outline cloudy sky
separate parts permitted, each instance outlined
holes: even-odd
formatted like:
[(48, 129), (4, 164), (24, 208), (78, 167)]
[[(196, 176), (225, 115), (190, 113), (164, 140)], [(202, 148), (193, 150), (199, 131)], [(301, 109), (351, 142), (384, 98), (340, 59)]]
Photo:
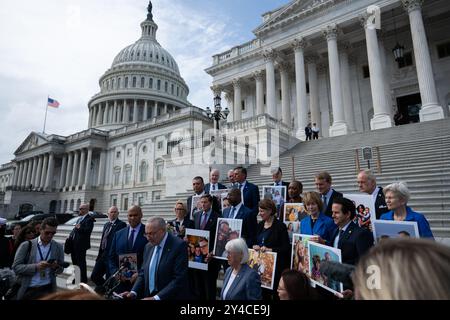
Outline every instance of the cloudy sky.
[[(68, 135), (87, 128), (88, 117), (87, 102), (99, 90), (98, 79), (110, 66), (116, 54), (123, 48), (137, 40), (141, 34), (139, 25), (146, 17), (147, 0), (44, 0), (3, 1), (0, 10), (0, 109), (0, 163), (9, 162), (13, 157), (13, 153), (32, 130), (42, 133), (46, 106), (47, 94), (61, 102), (60, 109), (48, 109), (46, 133)], [(252, 30), (262, 22), (261, 14), (289, 2), (289, 0), (154, 0), (153, 5), (154, 20), (159, 26), (157, 38), (161, 45), (169, 51), (178, 63), (182, 75), (190, 88), (189, 102), (204, 108), (211, 104), (210, 77), (203, 70), (212, 64), (212, 55), (227, 50), (233, 46), (253, 39)]]

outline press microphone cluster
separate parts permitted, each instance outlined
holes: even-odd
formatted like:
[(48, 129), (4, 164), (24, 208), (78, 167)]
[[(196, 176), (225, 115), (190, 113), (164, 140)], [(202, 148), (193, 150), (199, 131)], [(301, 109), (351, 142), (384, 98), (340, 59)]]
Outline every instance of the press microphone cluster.
[(338, 282), (342, 282), (344, 287), (353, 288), (353, 283), (351, 277), (351, 275), (355, 269), (353, 265), (338, 263), (340, 262), (328, 261), (322, 261), (320, 264), (320, 273), (324, 275), (330, 279)]

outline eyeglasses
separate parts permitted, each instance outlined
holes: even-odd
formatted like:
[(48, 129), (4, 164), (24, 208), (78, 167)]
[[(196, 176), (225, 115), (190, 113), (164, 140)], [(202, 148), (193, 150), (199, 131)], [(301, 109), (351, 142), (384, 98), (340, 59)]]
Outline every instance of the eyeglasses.
[(80, 206), (79, 210), (88, 210), (88, 208), (81, 208)]

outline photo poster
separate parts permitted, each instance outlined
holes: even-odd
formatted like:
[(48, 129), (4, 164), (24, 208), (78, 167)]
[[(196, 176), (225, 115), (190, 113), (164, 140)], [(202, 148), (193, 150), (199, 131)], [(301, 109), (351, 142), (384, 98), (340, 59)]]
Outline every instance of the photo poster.
[(227, 197), (228, 193), (231, 190), (229, 189), (221, 189), (217, 190), (210, 190), (210, 195), (216, 198), (217, 199), (217, 203), (220, 203), (221, 205), (221, 207), (222, 213), (224, 209), (223, 204), (223, 199)]
[(223, 260), (227, 260), (227, 253), (225, 249), (226, 244), (231, 240), (241, 237), (242, 227), (242, 219), (238, 219), (218, 218), (216, 229), (216, 232), (214, 245), (214, 249), (213, 253), (215, 258)]
[(137, 253), (129, 253), (127, 254), (119, 255), (119, 268), (123, 268), (121, 272), (120, 271), (120, 276), (126, 280), (131, 280), (132, 276), (136, 273), (138, 272), (137, 263)]
[(277, 252), (266, 252), (262, 253), (261, 251), (256, 251), (252, 249), (249, 249), (249, 255), (248, 266), (258, 272), (260, 276), (261, 282), (261, 287), (273, 290), (274, 287), (275, 273), (277, 257)]
[(206, 262), (206, 258), (209, 252), (210, 232), (205, 230), (189, 229), (188, 227), (186, 230), (186, 234), (188, 250), (188, 267), (195, 269), (203, 270), (208, 271), (208, 263)]
[(286, 194), (287, 190), (286, 186), (263, 186), (263, 198), (266, 199), (270, 199), (274, 201), (277, 209), (277, 217), (281, 217), (281, 211), (283, 207), (283, 206), (286, 202)]
[(392, 238), (402, 238), (406, 237), (415, 238), (421, 238), (418, 230), (418, 226), (417, 222), (413, 221), (400, 221), (380, 220), (376, 220), (373, 224), (373, 233), (376, 244), (385, 239)]
[(341, 254), (341, 250), (335, 248), (309, 241), (308, 240), (309, 254), (309, 272), (311, 281), (315, 284), (320, 286), (329, 291), (335, 294), (341, 295), (343, 288), (343, 284), (339, 282), (329, 279), (324, 275), (320, 271), (320, 263), (324, 261), (329, 261), (342, 262)]
[(295, 233), (293, 236), (291, 258), (291, 269), (303, 272), (309, 277), (311, 278), (309, 267), (309, 248), (308, 243), (310, 238), (314, 236), (310, 235), (307, 235)]
[(343, 196), (351, 200), (355, 204), (356, 212), (354, 220), (355, 224), (356, 223), (361, 227), (366, 229), (370, 231), (370, 227), (372, 222), (376, 220), (376, 215), (374, 201), (372, 195), (364, 194), (344, 194)]
[(307, 216), (307, 213), (304, 207), (303, 203), (284, 203), (284, 213), (283, 220), (287, 228), (290, 241), (292, 244), (293, 234), (296, 233), (300, 233), (300, 224), (301, 220)]
[(196, 211), (200, 211), (202, 210), (200, 200), (202, 196), (203, 195), (196, 195), (192, 197), (191, 209), (190, 216), (190, 220), (194, 221), (194, 215)]

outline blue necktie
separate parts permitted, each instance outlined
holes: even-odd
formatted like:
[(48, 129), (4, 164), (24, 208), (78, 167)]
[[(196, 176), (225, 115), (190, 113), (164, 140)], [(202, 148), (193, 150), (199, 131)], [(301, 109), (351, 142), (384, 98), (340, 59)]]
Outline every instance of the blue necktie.
[(236, 208), (233, 206), (231, 210), (229, 218), (232, 219), (234, 219), (235, 211)]
[(134, 235), (135, 229), (131, 229), (131, 231), (130, 235), (128, 239), (128, 247), (131, 251), (132, 250), (134, 242)]
[(154, 292), (156, 288), (155, 289), (155, 285), (156, 271), (158, 262), (160, 254), (160, 247), (159, 244), (156, 248), (156, 252), (151, 262), (149, 269), (149, 288), (150, 294)]
[(212, 190), (215, 191), (215, 185), (212, 185)]

